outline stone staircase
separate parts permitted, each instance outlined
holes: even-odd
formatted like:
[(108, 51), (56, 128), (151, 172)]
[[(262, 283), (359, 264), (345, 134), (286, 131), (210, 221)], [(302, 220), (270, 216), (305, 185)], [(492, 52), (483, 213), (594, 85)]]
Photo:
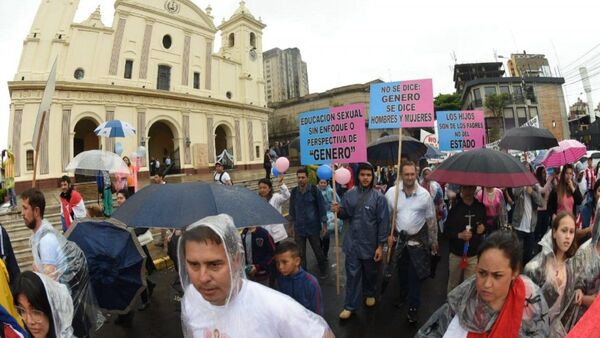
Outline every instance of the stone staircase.
[[(18, 262), (22, 270), (30, 270), (32, 263), (32, 256), (29, 241), (32, 231), (26, 227), (21, 216), (20, 212), (13, 211), (4, 214), (0, 214), (0, 222), (8, 233)], [(57, 230), (61, 231), (59, 195), (59, 191), (55, 189), (50, 191), (44, 191), (46, 198), (46, 204), (45, 217)], [(87, 205), (97, 203), (97, 195), (95, 183), (84, 183), (77, 185), (76, 189), (82, 194)], [(258, 178), (237, 181), (234, 175), (232, 175), (235, 185), (241, 185), (253, 191), (257, 192), (258, 188)], [(170, 183), (197, 181), (198, 179), (192, 179), (188, 176), (181, 175), (167, 176), (167, 181)], [(162, 256), (166, 256), (166, 251), (151, 244), (148, 248), (155, 260)], [(295, 174), (286, 174), (285, 179), (286, 184), (290, 190), (296, 186)], [(153, 229), (152, 231), (155, 239), (160, 238), (160, 229)], [(274, 192), (279, 191), (279, 184), (274, 181)], [(287, 212), (287, 205), (284, 211)]]

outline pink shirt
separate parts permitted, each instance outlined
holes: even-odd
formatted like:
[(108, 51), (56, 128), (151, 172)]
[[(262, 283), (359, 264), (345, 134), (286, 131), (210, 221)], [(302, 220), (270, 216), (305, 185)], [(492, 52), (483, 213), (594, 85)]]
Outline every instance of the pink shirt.
[(562, 198), (558, 198), (557, 214), (563, 211), (570, 212), (568, 213), (573, 213), (574, 200), (574, 196), (568, 196), (566, 193)]
[(498, 216), (502, 211), (502, 205), (504, 202), (504, 198), (503, 193), (500, 189), (496, 188), (494, 190), (494, 198), (492, 199), (489, 198), (489, 194), (483, 190), (479, 191), (477, 195), (477, 199), (483, 203), (486, 208), (486, 215), (489, 219)]

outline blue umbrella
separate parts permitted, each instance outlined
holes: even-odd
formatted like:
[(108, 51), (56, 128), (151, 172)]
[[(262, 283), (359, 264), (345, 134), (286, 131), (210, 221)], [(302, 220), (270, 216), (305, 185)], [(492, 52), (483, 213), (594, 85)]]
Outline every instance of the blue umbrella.
[(286, 219), (264, 199), (254, 192), (242, 186), (228, 186), (214, 183), (198, 182), (190, 182), (186, 183), (164, 184), (151, 184), (132, 195), (112, 216), (130, 226), (135, 227), (172, 228), (182, 228), (204, 217), (224, 213), (230, 215), (238, 228), (261, 225), (287, 223)]
[(545, 157), (546, 153), (546, 150), (541, 150), (533, 160), (532, 162), (535, 167), (540, 166), (542, 162)]
[(146, 287), (146, 281), (144, 277), (144, 266), (146, 258), (139, 243), (132, 231), (126, 229), (125, 225), (115, 219), (103, 220), (96, 220), (84, 219), (71, 226), (66, 234), (68, 240), (75, 242), (85, 254), (90, 275), (90, 282), (99, 305), (102, 309), (118, 313), (127, 313), (132, 310), (138, 297)]
[(124, 137), (133, 135), (136, 133), (136, 129), (132, 127), (129, 123), (123, 121), (117, 120), (111, 120), (103, 123), (94, 130), (95, 134), (99, 136), (103, 136), (111, 138), (120, 137)]

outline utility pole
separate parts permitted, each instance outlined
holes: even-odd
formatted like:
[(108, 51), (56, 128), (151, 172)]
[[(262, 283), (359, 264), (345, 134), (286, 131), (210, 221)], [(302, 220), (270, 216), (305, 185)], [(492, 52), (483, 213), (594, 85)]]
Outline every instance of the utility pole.
[(584, 91), (585, 91), (587, 100), (588, 108), (590, 116), (590, 124), (593, 124), (595, 121), (596, 116), (595, 116), (593, 99), (592, 96), (592, 89), (587, 70), (587, 67), (584, 66), (579, 68), (580, 75), (582, 80)]

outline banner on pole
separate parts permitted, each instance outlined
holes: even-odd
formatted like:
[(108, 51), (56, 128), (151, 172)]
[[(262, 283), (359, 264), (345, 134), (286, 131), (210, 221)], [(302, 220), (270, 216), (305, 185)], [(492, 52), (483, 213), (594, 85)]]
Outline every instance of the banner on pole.
[(354, 163), (367, 161), (366, 148), (365, 104), (353, 104), (303, 113), (299, 115), (300, 127), (300, 137), (301, 165), (339, 163)]
[(413, 80), (383, 83), (377, 83), (371, 84), (370, 91), (369, 129), (385, 129), (433, 127), (434, 123), (433, 91), (431, 78), (421, 80)]
[(440, 150), (445, 151), (452, 151), (471, 150), (485, 147), (485, 120), (483, 111), (437, 111), (437, 122), (439, 134), (439, 140)]
[(35, 147), (37, 141), (38, 135), (41, 131), (40, 129), (43, 113), (46, 110), (46, 117), (45, 121), (49, 121), (48, 115), (49, 116), (52, 99), (55, 90), (57, 58), (55, 58), (54, 62), (51, 69), (44, 91), (42, 98), (36, 117), (36, 123), (34, 128), (34, 132), (32, 136), (32, 143)]

